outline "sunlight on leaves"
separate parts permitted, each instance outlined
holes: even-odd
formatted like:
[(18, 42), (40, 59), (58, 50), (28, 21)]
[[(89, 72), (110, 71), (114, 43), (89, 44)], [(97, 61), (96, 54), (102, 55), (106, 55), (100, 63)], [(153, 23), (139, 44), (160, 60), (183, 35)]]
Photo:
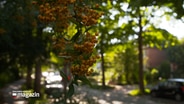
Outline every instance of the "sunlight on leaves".
[(157, 74), (158, 72), (158, 70), (154, 68), (151, 70), (151, 75)]
[[(130, 93), (127, 93), (131, 96), (136, 96), (141, 95), (140, 90), (139, 89), (135, 89), (128, 92)], [(150, 93), (150, 89), (145, 89), (145, 93)]]

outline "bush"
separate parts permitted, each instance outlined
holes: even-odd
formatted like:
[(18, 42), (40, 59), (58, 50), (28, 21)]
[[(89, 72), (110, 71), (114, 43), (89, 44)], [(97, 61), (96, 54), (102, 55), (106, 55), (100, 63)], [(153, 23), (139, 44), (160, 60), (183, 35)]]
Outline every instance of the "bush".
[(0, 73), (0, 79), (1, 85), (0, 83), (0, 88), (4, 87), (5, 85), (15, 80), (13, 78), (10, 74), (7, 73), (9, 72), (2, 72), (4, 73)]

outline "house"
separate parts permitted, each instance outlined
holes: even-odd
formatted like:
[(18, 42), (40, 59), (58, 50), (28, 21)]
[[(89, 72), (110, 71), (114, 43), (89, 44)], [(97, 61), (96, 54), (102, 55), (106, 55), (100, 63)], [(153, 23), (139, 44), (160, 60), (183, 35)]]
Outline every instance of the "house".
[(149, 68), (156, 68), (160, 65), (165, 61), (167, 60), (166, 57), (167, 59), (165, 51), (161, 50), (157, 48), (146, 47), (145, 49), (144, 47), (145, 53), (145, 57), (147, 57), (146, 67)]

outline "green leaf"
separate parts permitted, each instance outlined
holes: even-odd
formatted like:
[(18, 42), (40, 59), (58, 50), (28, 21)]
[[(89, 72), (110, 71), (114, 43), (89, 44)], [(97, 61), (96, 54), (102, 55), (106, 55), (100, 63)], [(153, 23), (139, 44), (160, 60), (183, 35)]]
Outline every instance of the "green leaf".
[(88, 86), (92, 86), (91, 82), (88, 80), (86, 76), (79, 76), (79, 78), (78, 79), (82, 81), (84, 83), (90, 85)]
[(68, 78), (66, 74), (62, 71), (60, 71), (60, 75), (66, 80), (68, 81)]
[(72, 83), (77, 85), (78, 86), (79, 85), (77, 79), (78, 81), (78, 76), (74, 76), (74, 81), (73, 79)]
[(76, 34), (73, 36), (71, 40), (75, 42), (80, 35), (81, 35), (81, 31), (79, 29)]
[(69, 86), (69, 89), (67, 93), (67, 98), (73, 97), (72, 96), (74, 93), (74, 87), (72, 82)]

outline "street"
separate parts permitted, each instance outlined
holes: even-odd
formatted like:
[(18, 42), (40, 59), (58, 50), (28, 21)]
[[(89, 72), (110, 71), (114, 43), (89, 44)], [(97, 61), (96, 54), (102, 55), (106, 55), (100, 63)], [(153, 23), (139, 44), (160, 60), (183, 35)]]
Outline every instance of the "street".
[[(149, 95), (137, 96), (132, 96), (128, 95), (128, 92), (135, 88), (132, 86), (123, 86), (115, 85), (115, 89), (103, 90), (92, 89), (86, 86), (79, 87), (75, 90), (77, 90), (76, 99), (77, 100), (81, 102), (78, 104), (184, 104), (184, 101), (180, 102), (178, 102), (172, 99), (160, 98), (153, 98)], [(88, 103), (84, 103), (87, 102), (83, 99), (87, 99), (88, 101)]]

